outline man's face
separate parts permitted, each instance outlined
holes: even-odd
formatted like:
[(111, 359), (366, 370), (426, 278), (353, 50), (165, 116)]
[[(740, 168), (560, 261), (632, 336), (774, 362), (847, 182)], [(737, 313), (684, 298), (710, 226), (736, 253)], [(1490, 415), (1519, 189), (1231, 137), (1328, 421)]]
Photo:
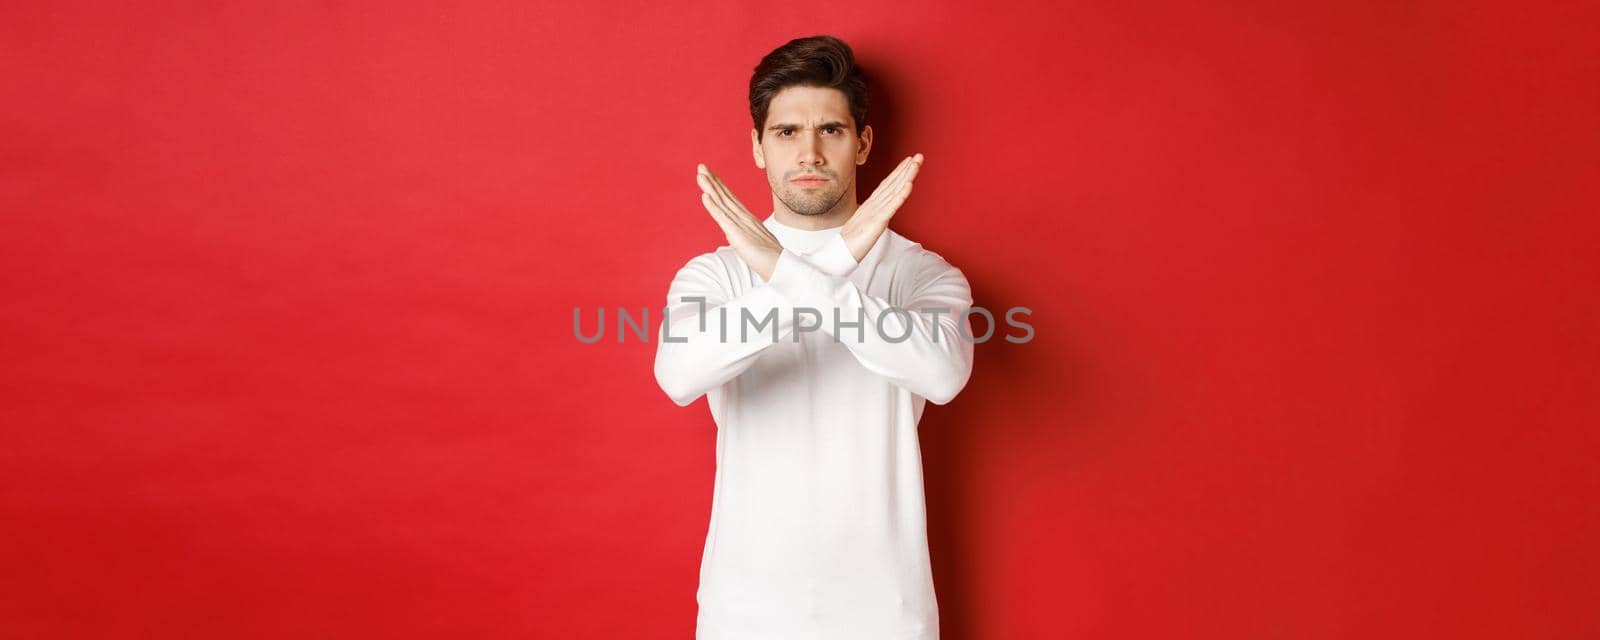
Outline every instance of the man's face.
[(871, 146), (871, 127), (865, 127), (858, 138), (845, 94), (836, 89), (800, 86), (784, 88), (771, 99), (763, 134), (758, 142), (756, 132), (752, 131), (753, 150), (757, 166), (764, 169), (770, 186), (776, 198), (796, 214), (808, 216), (830, 213), (847, 195), (853, 199), (856, 167), (865, 162)]

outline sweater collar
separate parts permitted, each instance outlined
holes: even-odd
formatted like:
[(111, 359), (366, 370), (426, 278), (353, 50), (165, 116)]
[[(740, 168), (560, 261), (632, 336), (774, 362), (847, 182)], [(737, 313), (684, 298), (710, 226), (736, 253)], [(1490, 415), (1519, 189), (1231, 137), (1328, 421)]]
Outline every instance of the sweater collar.
[(810, 230), (793, 227), (778, 222), (774, 212), (766, 218), (763, 223), (779, 241), (786, 248), (794, 249), (803, 253), (810, 253), (820, 248), (825, 242), (841, 232), (843, 225), (819, 230)]

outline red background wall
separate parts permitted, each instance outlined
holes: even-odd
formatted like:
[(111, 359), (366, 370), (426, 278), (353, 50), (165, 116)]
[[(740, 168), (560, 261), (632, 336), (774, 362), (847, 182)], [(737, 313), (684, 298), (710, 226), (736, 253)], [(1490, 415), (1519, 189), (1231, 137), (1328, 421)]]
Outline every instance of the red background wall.
[(723, 241), (698, 201), (693, 166), (706, 161), (762, 216), (771, 209), (764, 180), (749, 158), (745, 84), (758, 57), (792, 37), (830, 32), (848, 40), (879, 81), (878, 144), (863, 184), (874, 185), (900, 157), (922, 151), (928, 162), (895, 226), (965, 270), (983, 307), (1032, 307), (1033, 343), (979, 345), (972, 382), (950, 406), (930, 407), (922, 428), (936, 578), (946, 638), (1582, 637), (1600, 635), (1597, 323), (1600, 71), (1594, 2), (1539, 7), (1452, 3), (1103, 3), (920, 7), (823, 2), (788, 5), (313, 3), (7, 3), (0, 11), (0, 283), (0, 423), (0, 623), (7, 637), (455, 637), (688, 638), (712, 488), (714, 432), (704, 401), (680, 410), (653, 383), (653, 343), (580, 344), (571, 333), (572, 308), (660, 307), (676, 267)]

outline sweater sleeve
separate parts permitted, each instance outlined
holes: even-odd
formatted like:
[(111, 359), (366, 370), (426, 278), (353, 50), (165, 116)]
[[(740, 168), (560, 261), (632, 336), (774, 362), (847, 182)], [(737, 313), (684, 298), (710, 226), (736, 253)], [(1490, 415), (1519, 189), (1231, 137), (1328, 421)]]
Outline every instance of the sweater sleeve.
[(936, 404), (946, 404), (956, 396), (970, 378), (974, 349), (967, 312), (973, 306), (970, 285), (962, 272), (935, 253), (924, 251), (913, 268), (904, 305), (898, 308), (886, 299), (865, 294), (854, 282), (833, 272), (854, 270), (855, 262), (847, 250), (840, 256), (843, 241), (836, 238), (808, 261), (787, 250), (782, 252), (768, 286), (796, 308), (816, 308), (823, 316), (821, 329), (846, 346), (855, 358), (867, 369)]
[(658, 335), (654, 372), (658, 384), (677, 405), (685, 406), (748, 369), (765, 350), (793, 334), (795, 318), (792, 306), (768, 284), (751, 288), (736, 296), (730, 295), (725, 282), (726, 270), (715, 253), (695, 257), (678, 271), (670, 285), (664, 316)]
[(848, 277), (859, 265), (841, 235), (834, 235), (815, 252), (807, 256), (808, 260), (812, 265), (829, 274), (841, 277)]

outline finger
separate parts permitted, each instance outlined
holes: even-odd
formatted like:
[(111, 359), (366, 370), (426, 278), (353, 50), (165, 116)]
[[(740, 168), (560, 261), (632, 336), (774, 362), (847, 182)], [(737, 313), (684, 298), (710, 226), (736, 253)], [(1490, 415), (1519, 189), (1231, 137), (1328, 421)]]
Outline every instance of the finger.
[[(702, 188), (702, 203), (713, 216), (729, 239), (730, 243), (735, 243), (735, 235), (749, 240), (754, 237), (765, 239), (771, 247), (781, 247), (781, 244), (765, 225), (748, 213), (721, 181), (703, 163), (697, 166), (697, 182)], [(728, 205), (728, 200), (732, 200), (732, 206)]]
[(749, 235), (754, 227), (764, 228), (747, 213), (740, 211), (733, 210), (713, 192), (704, 192), (702, 196), (704, 201), (718, 218), (725, 232), (729, 234)]
[(913, 188), (913, 182), (905, 182), (902, 186), (895, 198), (895, 204), (891, 211), (891, 214), (898, 210), (899, 206), (907, 200)]
[(719, 203), (724, 202), (723, 191), (717, 187), (715, 176), (707, 166), (703, 164), (699, 164), (697, 170), (697, 184), (701, 187), (702, 191), (706, 193)]
[(902, 170), (906, 161), (903, 160), (889, 175), (885, 177), (866, 199), (860, 204), (859, 209), (866, 209), (870, 211), (872, 207), (874, 207), (883, 199), (894, 179)]
[(703, 205), (716, 223), (726, 234), (729, 230), (729, 223), (719, 204), (718, 205), (709, 193), (702, 193), (701, 200)]
[(891, 196), (906, 179), (909, 173), (914, 176), (914, 172), (920, 161), (920, 153), (915, 156), (907, 157), (881, 182), (879, 186), (867, 200), (871, 203), (882, 201)]
[(733, 196), (724, 187), (720, 188), (714, 174), (709, 169), (700, 164), (702, 170), (697, 176), (697, 182), (705, 193), (711, 197), (722, 208), (724, 213), (732, 220), (741, 217), (736, 214), (743, 206), (735, 202), (731, 203), (727, 200)]
[(720, 204), (721, 201), (720, 194), (706, 174), (702, 173), (697, 175), (696, 180), (697, 184), (700, 188), (703, 194), (709, 196)]
[(718, 209), (723, 219), (728, 225), (727, 229), (731, 235), (735, 233), (748, 238), (756, 228), (765, 229), (751, 215), (736, 204), (732, 206), (713, 188), (706, 195)]
[(900, 185), (893, 193), (889, 194), (878, 209), (874, 223), (886, 227), (909, 196), (912, 189), (912, 183), (906, 182)]
[(880, 184), (880, 188), (889, 188), (896, 184), (897, 179), (904, 174), (911, 161), (911, 157), (907, 157), (900, 162), (893, 171), (888, 174)]
[(702, 193), (702, 201), (706, 208), (713, 214), (731, 246), (738, 247), (765, 245), (781, 251), (782, 244), (765, 226), (747, 215), (742, 218), (730, 212), (709, 193)]
[(892, 182), (889, 193), (894, 193), (897, 188), (901, 185), (909, 182), (914, 179), (920, 169), (922, 161), (922, 155), (919, 153), (905, 159), (902, 164), (886, 183)]
[(736, 218), (742, 217), (738, 215), (743, 209), (742, 203), (738, 202), (737, 198), (733, 196), (726, 186), (713, 173), (708, 175), (707, 181), (712, 193), (723, 206), (728, 213)]
[(710, 181), (713, 186), (720, 187), (719, 191), (722, 196), (718, 201), (722, 206), (723, 211), (728, 220), (748, 238), (753, 239), (760, 238), (769, 240), (772, 246), (781, 246), (779, 242), (762, 221), (758, 219), (745, 208), (713, 172), (710, 177)]
[(886, 226), (889, 221), (908, 198), (915, 183), (908, 179), (903, 181), (892, 190), (886, 194), (882, 204), (877, 209), (878, 217), (876, 221)]
[(712, 214), (712, 218), (717, 219), (717, 226), (721, 226), (724, 233), (729, 234), (739, 227), (738, 221), (734, 221), (734, 216), (722, 202), (718, 202), (716, 194), (710, 190), (701, 190), (701, 205), (706, 205), (706, 212)]
[(748, 210), (744, 206), (732, 193), (719, 176), (711, 172), (708, 167), (707, 172), (711, 180), (712, 184), (718, 191), (721, 196), (723, 201), (732, 212), (748, 214)]

